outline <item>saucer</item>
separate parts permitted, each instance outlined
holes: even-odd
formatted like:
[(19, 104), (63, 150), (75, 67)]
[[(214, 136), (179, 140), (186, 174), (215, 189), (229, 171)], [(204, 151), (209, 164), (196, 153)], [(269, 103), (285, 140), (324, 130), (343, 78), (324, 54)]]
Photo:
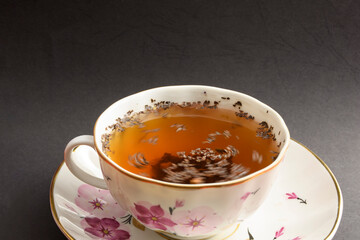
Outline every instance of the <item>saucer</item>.
[[(266, 201), (251, 218), (234, 225), (225, 232), (210, 239), (215, 240), (258, 240), (267, 239), (290, 240), (303, 240), (332, 239), (339, 225), (343, 209), (343, 201), (340, 188), (333, 174), (323, 161), (310, 150), (300, 143), (292, 140), (285, 158), (281, 167), (280, 174), (274, 187)], [(117, 204), (108, 191), (96, 188), (81, 181), (74, 176), (63, 162), (53, 176), (50, 191), (50, 204), (53, 217), (57, 225), (68, 239), (107, 239), (118, 240), (122, 239), (141, 240), (162, 240), (171, 238), (150, 230), (145, 227)], [(112, 237), (102, 231), (105, 227)]]

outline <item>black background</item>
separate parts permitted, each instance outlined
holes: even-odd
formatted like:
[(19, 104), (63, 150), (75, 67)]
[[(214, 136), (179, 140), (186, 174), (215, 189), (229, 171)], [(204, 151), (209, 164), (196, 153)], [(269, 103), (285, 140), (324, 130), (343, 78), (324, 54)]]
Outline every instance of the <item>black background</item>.
[(65, 239), (52, 219), (49, 203), (49, 189), (52, 176), (62, 161), (64, 147), (73, 137), (84, 134), (92, 134), (92, 128), (97, 118), (108, 105), (121, 98), (145, 89), (166, 85), (183, 84), (201, 84), (222, 87), (246, 93), (270, 105), (282, 115), (290, 130), (292, 137), (306, 145), (324, 160), (338, 178), (344, 197), (344, 215), (335, 239), (360, 239), (359, 222), (359, 202), (360, 98), (360, 2), (348, 0), (290, 1), (129, 1), (0, 1), (0, 152), (1, 156), (0, 179), (0, 225), (1, 239)]

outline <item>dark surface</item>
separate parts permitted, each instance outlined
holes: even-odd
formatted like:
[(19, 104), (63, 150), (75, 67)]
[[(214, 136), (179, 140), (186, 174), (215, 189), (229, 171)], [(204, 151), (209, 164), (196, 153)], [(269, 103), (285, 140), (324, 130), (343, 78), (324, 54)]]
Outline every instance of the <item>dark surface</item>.
[(243, 92), (255, 97), (270, 105), (282, 115), (288, 125), (293, 138), (305, 144), (322, 158), (334, 173), (340, 184), (344, 198), (344, 215), (335, 239), (360, 239), (359, 195), (360, 100), (360, 1), (335, 1), (201, 1), (81, 1), (68, 1), (58, 2), (33, 0), (24, 2), (0, 1), (0, 109), (1, 153), (0, 188), (0, 225), (1, 239), (64, 239), (52, 218), (49, 205), (49, 188), (52, 176), (63, 159), (63, 150), (68, 141), (77, 135), (92, 134), (92, 128), (98, 116), (108, 105), (121, 98), (138, 91), (158, 86), (178, 84), (201, 84), (218, 86)]

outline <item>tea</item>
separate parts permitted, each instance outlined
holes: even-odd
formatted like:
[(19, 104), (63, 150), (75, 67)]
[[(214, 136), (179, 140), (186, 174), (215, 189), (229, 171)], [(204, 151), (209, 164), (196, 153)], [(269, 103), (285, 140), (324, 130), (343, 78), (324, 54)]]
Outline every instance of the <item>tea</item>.
[(233, 103), (234, 110), (219, 108), (216, 100), (212, 106), (208, 100), (203, 103), (199, 102), (178, 104), (177, 103), (163, 102), (158, 103), (153, 106), (146, 106), (144, 111), (134, 113), (130, 111), (122, 118), (117, 119), (116, 124), (110, 126), (110, 133), (103, 136), (103, 150), (113, 161), (123, 168), (138, 175), (169, 182), (191, 184), (221, 182), (237, 179), (252, 173), (265, 167), (273, 162), (279, 149), (271, 127), (265, 122), (257, 122), (254, 116), (240, 110), (241, 102)]

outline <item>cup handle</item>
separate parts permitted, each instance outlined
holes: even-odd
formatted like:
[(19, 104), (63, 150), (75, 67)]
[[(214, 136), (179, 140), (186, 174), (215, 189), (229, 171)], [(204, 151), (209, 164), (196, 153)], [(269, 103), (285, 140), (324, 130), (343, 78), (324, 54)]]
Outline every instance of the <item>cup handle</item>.
[[(64, 158), (67, 166), (72, 173), (79, 179), (84, 182), (99, 188), (108, 189), (108, 188), (102, 174), (98, 155), (95, 149), (94, 140), (93, 136), (89, 135), (83, 135), (73, 138), (67, 145), (64, 152)], [(88, 146), (92, 148), (83, 148), (83, 151), (77, 148), (83, 146)]]

